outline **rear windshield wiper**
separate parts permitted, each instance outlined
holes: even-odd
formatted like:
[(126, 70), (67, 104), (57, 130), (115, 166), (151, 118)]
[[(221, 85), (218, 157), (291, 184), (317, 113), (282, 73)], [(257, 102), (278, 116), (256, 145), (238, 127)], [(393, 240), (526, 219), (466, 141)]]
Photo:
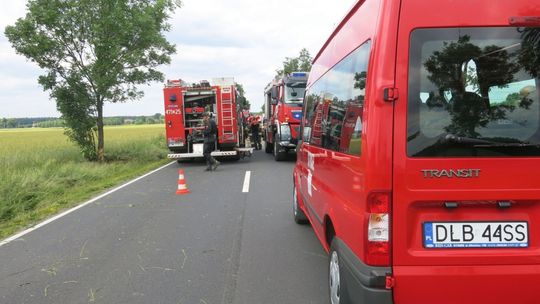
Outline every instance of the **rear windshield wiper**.
[(535, 147), (540, 148), (540, 144), (532, 144), (528, 142), (522, 142), (518, 141), (512, 142), (501, 142), (476, 138), (464, 137), (457, 136), (453, 134), (448, 134), (441, 138), (439, 142), (446, 143), (455, 143), (459, 144), (470, 145), (476, 148), (480, 148), (503, 147)]
[(475, 147), (482, 148), (501, 147), (533, 147), (540, 148), (540, 144), (534, 144), (523, 142), (524, 143), (517, 142), (515, 143), (502, 143), (482, 144), (478, 144), (473, 146)]
[(467, 137), (463, 137), (457, 136), (453, 134), (448, 134), (438, 140), (442, 143), (456, 143), (460, 144), (477, 145), (488, 145), (497, 144), (496, 142), (480, 139)]

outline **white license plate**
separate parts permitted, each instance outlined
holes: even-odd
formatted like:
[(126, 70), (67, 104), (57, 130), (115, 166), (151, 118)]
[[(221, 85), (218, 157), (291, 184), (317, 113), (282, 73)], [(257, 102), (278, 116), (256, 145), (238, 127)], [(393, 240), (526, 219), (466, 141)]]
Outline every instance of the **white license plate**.
[(423, 225), (423, 242), (425, 248), (523, 248), (528, 247), (529, 243), (528, 226), (528, 222), (425, 222)]

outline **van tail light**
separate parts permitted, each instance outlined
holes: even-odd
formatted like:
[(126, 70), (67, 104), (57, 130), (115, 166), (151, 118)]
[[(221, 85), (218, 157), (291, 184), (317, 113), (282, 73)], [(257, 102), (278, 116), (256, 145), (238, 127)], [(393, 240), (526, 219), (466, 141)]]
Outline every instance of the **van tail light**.
[(374, 266), (390, 266), (390, 220), (391, 192), (373, 192), (368, 195), (367, 202), (367, 231), (366, 254), (366, 264)]

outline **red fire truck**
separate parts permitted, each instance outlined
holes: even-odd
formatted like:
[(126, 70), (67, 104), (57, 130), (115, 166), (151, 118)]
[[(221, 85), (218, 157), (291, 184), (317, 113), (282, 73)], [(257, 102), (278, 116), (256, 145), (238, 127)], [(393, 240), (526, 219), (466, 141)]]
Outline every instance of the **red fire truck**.
[(227, 156), (238, 159), (244, 156), (250, 156), (253, 148), (244, 148), (243, 137), (240, 131), (237, 106), (236, 102), (237, 92), (233, 78), (214, 78), (211, 85), (208, 81), (202, 81), (198, 84), (191, 85), (181, 80), (168, 80), (164, 88), (165, 119), (167, 143), (168, 147), (171, 152), (167, 157), (171, 159), (186, 159), (203, 157), (203, 113), (210, 112), (217, 123), (218, 132), (215, 150), (211, 155), (216, 156)]
[(302, 107), (304, 94), (308, 76), (308, 72), (294, 72), (283, 77), (275, 79), (267, 85), (264, 92), (265, 96), (265, 109), (263, 137), (266, 143), (265, 147), (265, 151), (273, 154), (276, 161), (284, 160), (287, 156), (288, 152), (296, 149), (302, 111)]

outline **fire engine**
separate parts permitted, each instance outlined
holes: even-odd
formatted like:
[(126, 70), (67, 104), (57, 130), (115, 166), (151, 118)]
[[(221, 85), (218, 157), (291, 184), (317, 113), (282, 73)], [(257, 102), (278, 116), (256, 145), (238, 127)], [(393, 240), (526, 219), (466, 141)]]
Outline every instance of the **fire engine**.
[(204, 80), (197, 84), (189, 84), (182, 80), (168, 80), (164, 87), (164, 102), (167, 145), (170, 151), (167, 158), (174, 159), (189, 159), (203, 157), (204, 128), (203, 121), (203, 114), (209, 111), (216, 122), (218, 131), (215, 150), (211, 152), (213, 156), (227, 156), (235, 159), (239, 159), (245, 156), (251, 156), (253, 149), (244, 147), (244, 137), (240, 127), (239, 112), (237, 108), (237, 93), (234, 78), (214, 78), (211, 83)]
[(308, 72), (293, 72), (291, 74), (275, 79), (267, 85), (264, 92), (265, 96), (265, 106), (263, 138), (266, 142), (265, 149), (266, 153), (273, 153), (275, 160), (280, 161), (285, 159), (289, 151), (295, 151), (298, 137), (304, 94), (308, 76)]

